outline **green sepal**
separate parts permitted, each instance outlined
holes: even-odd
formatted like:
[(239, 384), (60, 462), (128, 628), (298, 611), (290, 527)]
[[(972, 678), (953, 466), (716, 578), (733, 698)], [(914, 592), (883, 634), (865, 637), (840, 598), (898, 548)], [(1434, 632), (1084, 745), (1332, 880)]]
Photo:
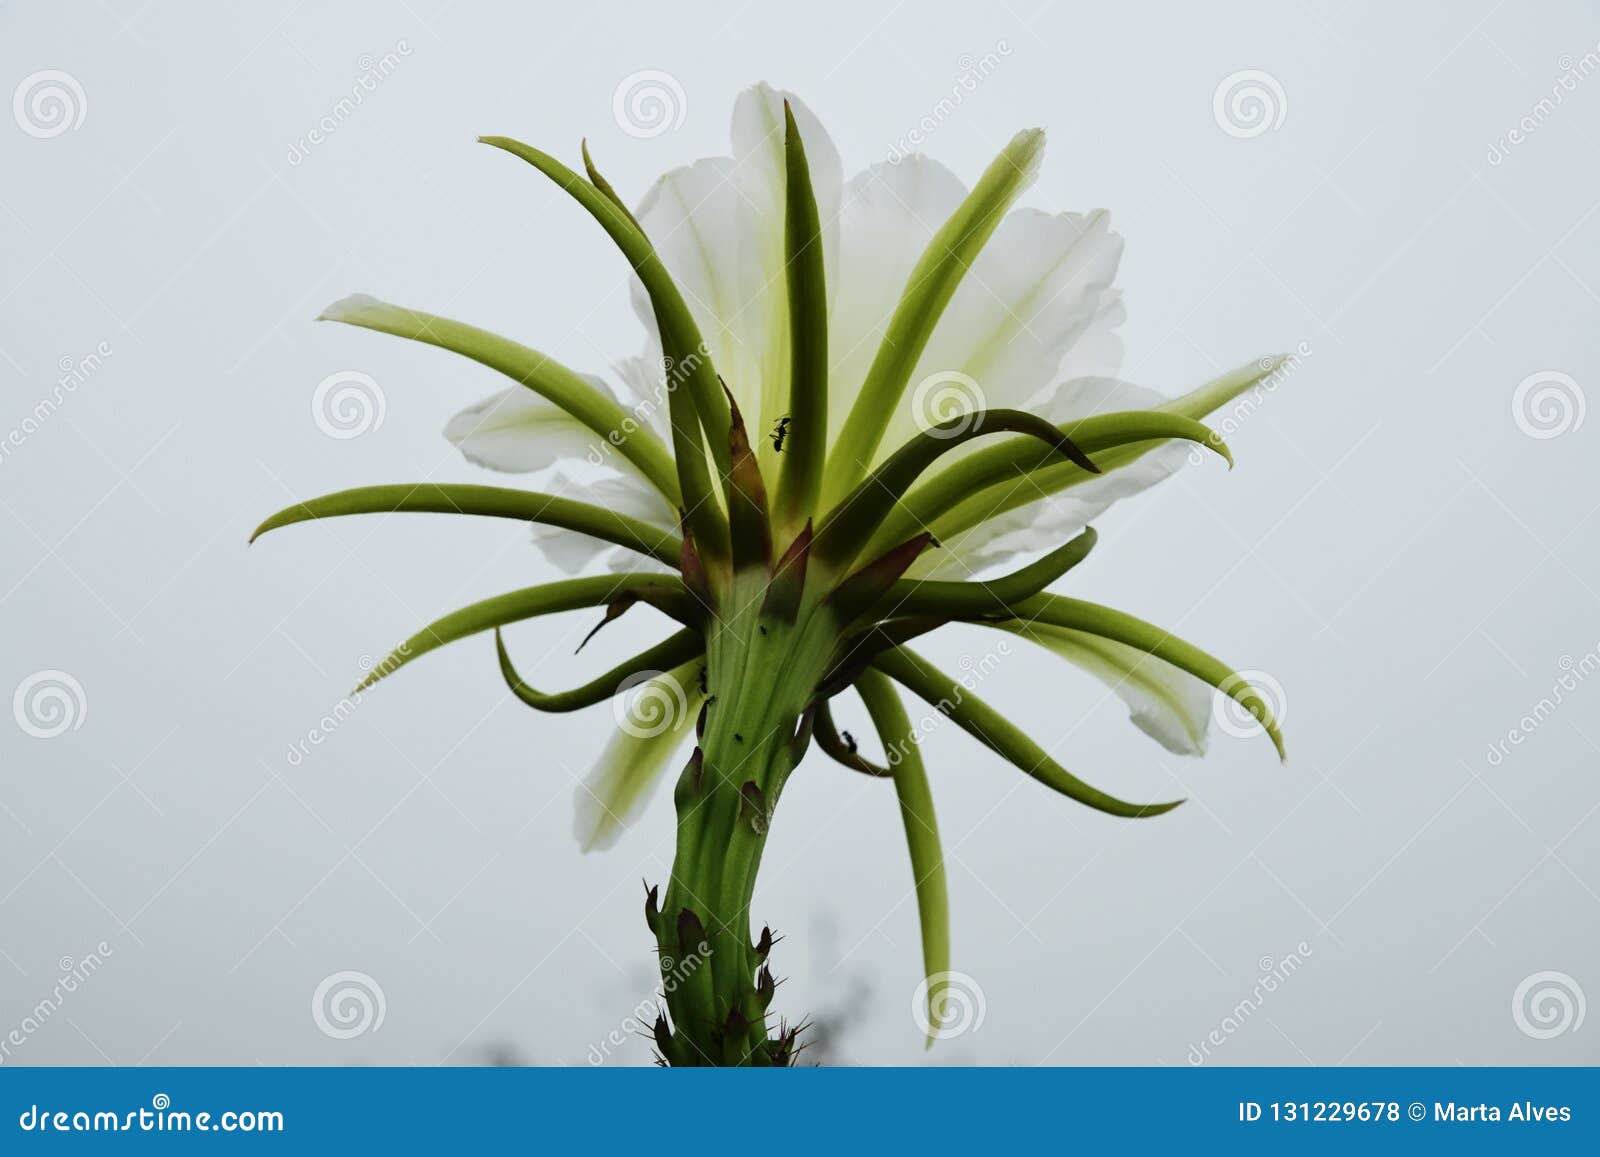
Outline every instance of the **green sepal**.
[(505, 646), (501, 630), (496, 627), (495, 640), (500, 669), (509, 689), (528, 706), (547, 713), (565, 713), (588, 707), (612, 698), (630, 676), (677, 667), (703, 653), (704, 643), (699, 632), (691, 630), (680, 631), (583, 685), (565, 692), (543, 693), (523, 681), (514, 666)]
[(1061, 767), (1045, 750), (993, 708), (908, 648), (900, 647), (880, 653), (873, 661), (873, 666), (910, 689), (991, 750), (1043, 784), (1093, 809), (1124, 818), (1144, 818), (1162, 814), (1182, 804), (1182, 800), (1151, 804), (1132, 804), (1092, 787)]

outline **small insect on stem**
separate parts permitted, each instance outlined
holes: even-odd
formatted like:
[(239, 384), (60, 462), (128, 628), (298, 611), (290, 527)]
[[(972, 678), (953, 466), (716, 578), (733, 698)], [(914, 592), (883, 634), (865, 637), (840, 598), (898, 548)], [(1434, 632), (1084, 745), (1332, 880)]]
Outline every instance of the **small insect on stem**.
[(848, 730), (841, 731), (841, 737), (849, 753), (853, 754), (857, 753), (858, 747), (856, 740)]
[(770, 435), (775, 452), (782, 452), (792, 418), (786, 415), (780, 418)]

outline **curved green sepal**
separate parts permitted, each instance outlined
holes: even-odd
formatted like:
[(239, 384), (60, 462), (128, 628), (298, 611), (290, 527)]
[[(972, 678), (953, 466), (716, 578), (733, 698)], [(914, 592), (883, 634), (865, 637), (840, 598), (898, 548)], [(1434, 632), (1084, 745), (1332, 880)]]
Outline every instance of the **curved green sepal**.
[(1067, 628), (1116, 641), (1145, 652), (1199, 678), (1235, 700), (1259, 722), (1270, 737), (1281, 760), (1286, 759), (1284, 737), (1267, 701), (1244, 679), (1224, 663), (1199, 648), (1146, 621), (1108, 607), (1058, 595), (1040, 594), (1013, 607), (1018, 618)]
[(542, 493), (474, 484), (413, 483), (370, 486), (339, 491), (300, 502), (269, 517), (251, 535), (250, 542), (269, 531), (308, 520), (371, 513), (424, 512), (498, 517), (562, 527), (626, 547), (676, 567), (682, 544), (677, 537), (649, 523), (598, 506)]
[(909, 488), (939, 457), (979, 436), (1009, 432), (1026, 434), (1045, 443), (1053, 452), (1094, 473), (1099, 469), (1075, 443), (1045, 419), (1018, 409), (989, 409), (967, 413), (921, 430), (884, 461), (827, 515), (817, 533), (814, 555), (818, 561), (843, 570), (862, 550)]
[(875, 456), (882, 437), (934, 329), (963, 278), (1017, 197), (1035, 178), (1044, 143), (1043, 131), (1035, 129), (1019, 132), (989, 166), (971, 192), (930, 241), (912, 271), (859, 394), (843, 426), (829, 460), (825, 496), (829, 505), (860, 479)]
[(820, 749), (834, 761), (849, 769), (872, 777), (887, 778), (894, 774), (891, 770), (873, 763), (860, 754), (853, 740), (849, 735), (838, 730), (831, 713), (830, 699), (819, 699), (814, 719), (813, 734)]
[(930, 1048), (938, 1035), (950, 962), (949, 900), (942, 849), (930, 786), (911, 724), (897, 691), (887, 677), (875, 671), (866, 671), (856, 685), (886, 751), (900, 752), (892, 772), (908, 848), (916, 894), (922, 942), (929, 1032), (926, 1044)]
[(495, 627), (495, 638), (499, 667), (508, 687), (521, 701), (534, 709), (549, 713), (564, 713), (578, 710), (611, 699), (629, 677), (682, 665), (700, 656), (705, 648), (699, 632), (688, 630), (680, 631), (583, 685), (565, 692), (544, 693), (526, 683), (517, 672), (504, 644), (500, 627)]
[(728, 415), (708, 349), (686, 303), (656, 251), (632, 217), (610, 197), (547, 153), (510, 138), (489, 135), (478, 140), (531, 164), (570, 195), (598, 222), (625, 256), (643, 284), (655, 311), (664, 353), (687, 379), (690, 390), (669, 389), (669, 411), (673, 435), (673, 447), (684, 505), (701, 546), (721, 558), (727, 531), (716, 502), (701, 438), (702, 425), (719, 471), (727, 469)]
[(786, 262), (790, 345), (790, 397), (786, 444), (780, 472), (775, 512), (780, 531), (791, 532), (816, 512), (825, 462), (828, 425), (828, 309), (821, 225), (804, 146), (792, 111), (785, 100), (786, 209), (785, 214)]
[(918, 695), (997, 754), (1043, 784), (1091, 808), (1124, 818), (1141, 818), (1159, 815), (1178, 807), (1182, 800), (1151, 804), (1135, 804), (1118, 799), (1083, 782), (1056, 763), (1044, 749), (987, 704), (908, 648), (900, 647), (875, 656), (872, 665)]
[(679, 504), (679, 486), (673, 459), (653, 433), (584, 378), (542, 352), (474, 326), (384, 302), (358, 293), (331, 304), (319, 316), (319, 320), (330, 320), (425, 343), (460, 354), (508, 376), (569, 413), (636, 466), (672, 506)]
[(364, 690), (425, 653), (470, 635), (530, 618), (611, 603), (620, 598), (634, 598), (687, 615), (685, 588), (678, 576), (636, 573), (571, 579), (518, 590), (469, 605), (434, 621), (400, 644), (362, 680), (357, 689)]
[[(951, 535), (1019, 505), (1094, 477), (1076, 464), (1062, 463), (1032, 440), (1017, 438), (980, 449), (921, 481), (885, 521), (874, 543), (926, 526), (955, 510), (983, 512), (983, 517), (963, 517), (956, 528), (940, 524), (939, 531)], [(1107, 473), (1136, 459), (1164, 440), (1186, 440), (1211, 449), (1233, 467), (1232, 453), (1219, 435), (1189, 416), (1152, 410), (1108, 413), (1061, 424), (1055, 427), (1087, 454), (1094, 454), (1096, 465)], [(1049, 470), (1054, 489), (1041, 483), (1039, 472)], [(1034, 485), (1018, 486), (1018, 480), (1026, 475)]]
[(1097, 533), (1089, 526), (1079, 535), (1019, 570), (993, 579), (977, 581), (909, 580), (898, 582), (891, 588), (885, 601), (887, 614), (956, 618), (1012, 614), (1012, 606), (1035, 595), (1085, 559), (1097, 543)]

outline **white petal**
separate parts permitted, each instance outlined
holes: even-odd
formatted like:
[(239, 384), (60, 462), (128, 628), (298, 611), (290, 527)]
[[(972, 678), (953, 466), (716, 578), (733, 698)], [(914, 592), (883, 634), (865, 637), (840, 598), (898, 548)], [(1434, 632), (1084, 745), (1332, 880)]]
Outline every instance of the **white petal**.
[[(960, 532), (942, 537), (943, 550), (929, 552), (913, 571), (916, 576), (965, 580), (1068, 541), (1118, 500), (1137, 494), (1175, 473), (1188, 460), (1188, 445), (1169, 443), (1149, 451), (1131, 463), (1019, 507)], [(1111, 378), (1080, 378), (1062, 384), (1051, 398), (1034, 409), (1053, 422), (1060, 423), (1100, 413), (1157, 408), (1166, 399), (1156, 392)], [(994, 491), (996, 501), (1010, 492), (1006, 487)]]
[[(762, 85), (742, 93), (735, 106), (732, 130), (735, 157), (706, 159), (662, 176), (635, 213), (690, 307), (715, 363), (753, 430), (771, 424), (787, 403), (789, 355), (784, 222), (785, 215), (784, 100), (788, 99), (804, 141), (824, 234), (825, 255), (834, 255), (841, 182), (838, 154), (824, 129), (799, 98)], [(642, 285), (635, 280), (632, 293), (635, 309), (650, 333), (655, 334), (654, 315)]]
[(743, 237), (745, 263), (755, 268), (759, 282), (752, 297), (741, 305), (742, 315), (731, 322), (756, 358), (759, 390), (745, 382), (743, 391), (735, 391), (747, 419), (755, 429), (771, 424), (788, 406), (790, 349), (787, 288), (785, 98), (790, 104), (803, 142), (822, 229), (826, 284), (832, 288), (837, 270), (839, 204), (842, 192), (842, 174), (838, 152), (820, 123), (797, 97), (762, 84), (741, 94), (735, 106), (732, 130), (736, 181), (751, 222)]
[(829, 398), (831, 444), (856, 398), (910, 273), (934, 234), (960, 205), (968, 190), (946, 167), (915, 153), (897, 161), (879, 163), (848, 181), (840, 207), (839, 270), (831, 300), (829, 342), (830, 377)]
[[(496, 394), (457, 414), (444, 429), (445, 437), (461, 449), (467, 460), (496, 471), (522, 473), (543, 469), (561, 461), (585, 460), (595, 464), (605, 460), (605, 441), (557, 405), (529, 389), (517, 386)], [(608, 398), (616, 398), (603, 380), (585, 374), (585, 378)]]
[[(556, 469), (547, 488), (555, 495), (589, 503), (636, 518), (667, 530), (676, 529), (675, 513), (658, 493), (640, 474), (627, 473), (579, 482), (564, 470)], [(605, 569), (620, 571), (643, 570), (671, 570), (656, 560), (598, 538), (545, 524), (532, 524), (531, 539), (546, 559), (570, 576), (588, 569), (596, 559), (603, 560)]]
[[(1120, 319), (1120, 304), (1106, 301), (1122, 253), (1122, 238), (1109, 231), (1109, 215), (1102, 211), (1086, 214), (1049, 214), (1025, 208), (1008, 214), (961, 282), (921, 358), (878, 452), (885, 457), (920, 429), (966, 410), (990, 407), (1022, 407), (1061, 379), (1061, 367), (1075, 345), (1096, 324)], [(917, 388), (936, 374), (958, 383), (943, 400), (960, 404), (948, 409), (934, 409), (936, 386)], [(948, 463), (980, 448), (972, 443), (944, 459)]]
[(1091, 674), (1116, 693), (1130, 708), (1130, 721), (1174, 754), (1204, 755), (1213, 699), (1212, 688), (1201, 680), (1136, 648), (1086, 633), (1059, 627), (1032, 624), (1005, 627), (1047, 648)]
[(613, 701), (619, 726), (593, 769), (578, 788), (575, 799), (575, 833), (584, 851), (612, 846), (620, 837), (623, 828), (635, 820), (648, 803), (664, 773), (674, 764), (672, 758), (692, 731), (703, 698), (698, 690), (699, 659), (641, 683)]

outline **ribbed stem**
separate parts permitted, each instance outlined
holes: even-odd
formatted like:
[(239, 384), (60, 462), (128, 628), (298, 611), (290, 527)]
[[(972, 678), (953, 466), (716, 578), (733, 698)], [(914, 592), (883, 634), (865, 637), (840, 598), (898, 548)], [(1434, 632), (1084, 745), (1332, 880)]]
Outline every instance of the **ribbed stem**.
[(771, 937), (752, 934), (751, 903), (774, 808), (809, 736), (806, 713), (833, 646), (822, 619), (802, 614), (796, 624), (760, 611), (767, 583), (765, 572), (736, 578), (720, 619), (707, 631), (707, 707), (701, 744), (678, 780), (675, 797), (679, 825), (673, 872), (655, 923), (671, 1034), (657, 1033), (664, 1058), (674, 1066), (785, 1064), (791, 1059), (795, 1039), (768, 1019), (773, 986), (767, 960)]

